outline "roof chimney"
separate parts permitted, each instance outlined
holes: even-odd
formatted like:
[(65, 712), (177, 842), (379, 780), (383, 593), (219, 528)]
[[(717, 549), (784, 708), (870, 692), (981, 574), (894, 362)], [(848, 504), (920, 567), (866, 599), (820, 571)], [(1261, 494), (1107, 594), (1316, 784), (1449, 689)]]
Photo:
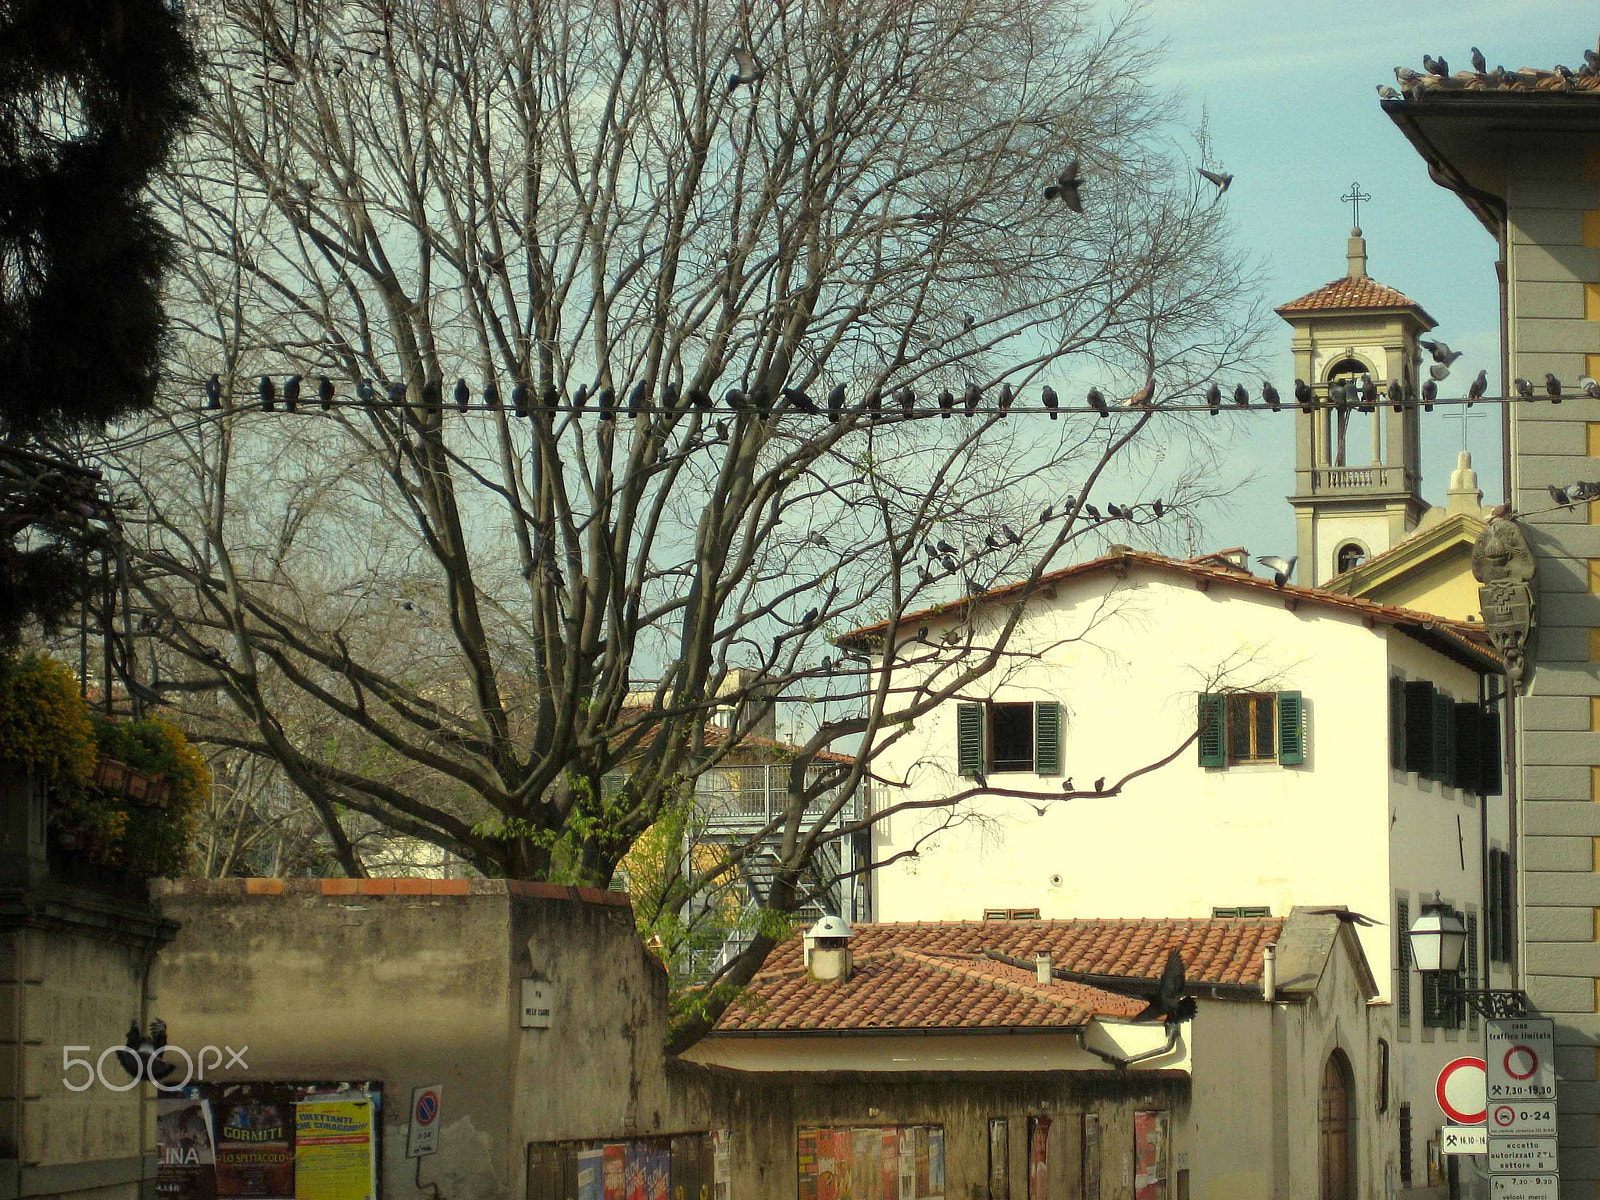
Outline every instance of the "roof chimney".
[(1364, 238), (1360, 227), (1353, 227), (1347, 245), (1347, 276), (1352, 279), (1362, 279), (1366, 277), (1366, 250)]
[(1036, 968), (1038, 985), (1046, 987), (1051, 986), (1053, 981), (1052, 956), (1049, 951), (1036, 953)]
[(1263, 948), (1263, 965), (1262, 986), (1264, 1001), (1271, 1002), (1275, 1001), (1277, 984), (1276, 973), (1275, 946), (1270, 943)]
[(848, 940), (854, 935), (849, 925), (838, 916), (829, 914), (823, 917), (804, 936), (808, 974), (812, 980), (822, 982), (845, 982), (851, 977), (853, 967)]

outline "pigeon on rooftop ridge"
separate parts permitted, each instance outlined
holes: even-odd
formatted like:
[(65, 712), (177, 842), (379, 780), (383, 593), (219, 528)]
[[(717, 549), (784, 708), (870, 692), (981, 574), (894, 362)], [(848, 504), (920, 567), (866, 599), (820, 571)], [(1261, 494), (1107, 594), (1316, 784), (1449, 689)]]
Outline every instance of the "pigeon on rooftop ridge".
[(1275, 586), (1280, 589), (1284, 587), (1292, 576), (1297, 560), (1297, 556), (1286, 559), (1275, 555), (1257, 556), (1257, 562), (1273, 571), (1274, 575), (1273, 580)]

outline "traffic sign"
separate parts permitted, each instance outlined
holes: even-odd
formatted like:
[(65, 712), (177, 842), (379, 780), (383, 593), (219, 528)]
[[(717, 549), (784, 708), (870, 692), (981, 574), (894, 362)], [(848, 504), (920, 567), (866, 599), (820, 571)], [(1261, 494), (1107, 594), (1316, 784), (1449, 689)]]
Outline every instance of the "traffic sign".
[(1519, 1137), (1494, 1137), (1488, 1139), (1488, 1167), (1492, 1173), (1530, 1173), (1553, 1172), (1557, 1170), (1557, 1140), (1553, 1137)]
[(1486, 1114), (1485, 1085), (1485, 1060), (1474, 1056), (1463, 1056), (1450, 1061), (1441, 1070), (1436, 1082), (1436, 1097), (1441, 1109), (1450, 1121), (1460, 1125), (1476, 1125), (1484, 1122)]
[(1491, 1105), (1488, 1117), (1488, 1127), (1490, 1132), (1496, 1135), (1517, 1136), (1557, 1136), (1556, 1105), (1553, 1101), (1515, 1101), (1511, 1102), (1497, 1102)]
[(438, 1149), (438, 1132), (440, 1127), (441, 1085), (437, 1084), (412, 1089), (411, 1114), (406, 1156), (412, 1158), (435, 1154)]
[(1489, 1100), (1553, 1100), (1556, 1094), (1553, 1020), (1538, 1018), (1488, 1020), (1486, 1037), (1487, 1095)]
[(1488, 1130), (1483, 1126), (1465, 1126), (1446, 1124), (1441, 1127), (1440, 1149), (1443, 1154), (1486, 1154), (1488, 1149)]
[(1525, 1174), (1521, 1175), (1494, 1175), (1490, 1177), (1490, 1195), (1493, 1200), (1559, 1200), (1559, 1180), (1555, 1174)]

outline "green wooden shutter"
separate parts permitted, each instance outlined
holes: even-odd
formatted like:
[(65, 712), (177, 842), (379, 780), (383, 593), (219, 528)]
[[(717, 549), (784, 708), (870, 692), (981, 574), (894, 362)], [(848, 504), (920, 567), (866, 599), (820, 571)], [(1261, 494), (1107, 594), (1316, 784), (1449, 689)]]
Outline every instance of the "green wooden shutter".
[(1278, 692), (1276, 697), (1279, 747), (1278, 760), (1281, 765), (1301, 765), (1304, 761), (1304, 712), (1302, 694), (1297, 691)]
[(1199, 731), (1198, 743), (1199, 753), (1199, 765), (1206, 767), (1220, 767), (1226, 765), (1225, 708), (1225, 695), (1202, 693), (1199, 697), (1198, 713)]
[(1409, 927), (1409, 900), (1400, 897), (1396, 906), (1397, 953), (1396, 957), (1397, 977), (1395, 992), (1399, 1024), (1409, 1027), (1411, 1020), (1411, 987)]
[(1510, 962), (1514, 959), (1515, 948), (1516, 925), (1515, 920), (1516, 909), (1515, 882), (1513, 874), (1510, 850), (1501, 852), (1500, 863), (1500, 887), (1499, 896), (1501, 907), (1503, 961)]
[(1453, 764), (1451, 760), (1451, 751), (1453, 740), (1453, 703), (1447, 695), (1435, 693), (1432, 699), (1432, 725), (1431, 732), (1432, 742), (1430, 778), (1447, 786), (1453, 782)]
[(1487, 886), (1487, 894), (1485, 900), (1485, 916), (1487, 923), (1488, 953), (1490, 961), (1502, 961), (1500, 949), (1499, 898), (1498, 856), (1501, 852), (1497, 849), (1491, 848), (1488, 853)]
[(958, 774), (967, 777), (974, 777), (983, 770), (983, 748), (984, 704), (962, 702), (957, 705)]
[(1061, 734), (1062, 718), (1061, 705), (1057, 702), (1035, 702), (1034, 708), (1035, 734), (1035, 772), (1040, 775), (1061, 775)]
[(1481, 794), (1482, 790), (1479, 778), (1480, 761), (1481, 713), (1478, 706), (1471, 702), (1460, 702), (1455, 705), (1454, 717), (1455, 739), (1453, 760), (1455, 784), (1465, 791)]
[(1433, 686), (1425, 681), (1409, 681), (1404, 684), (1406, 733), (1406, 771), (1416, 771), (1422, 777), (1430, 778), (1433, 767), (1432, 752), (1432, 720)]
[(1402, 771), (1407, 770), (1405, 682), (1397, 677), (1390, 677), (1389, 682), (1389, 715), (1390, 759), (1392, 768)]
[[(1468, 938), (1467, 947), (1467, 975), (1466, 986), (1469, 990), (1478, 988), (1479, 970), (1479, 922), (1477, 914), (1469, 912), (1465, 918)], [(1468, 1023), (1471, 1030), (1476, 1031), (1478, 1024), (1477, 1010), (1468, 1006)]]
[(1501, 755), (1501, 731), (1499, 713), (1494, 711), (1480, 712), (1478, 743), (1479, 760), (1478, 775), (1480, 792), (1485, 797), (1501, 795), (1502, 760)]

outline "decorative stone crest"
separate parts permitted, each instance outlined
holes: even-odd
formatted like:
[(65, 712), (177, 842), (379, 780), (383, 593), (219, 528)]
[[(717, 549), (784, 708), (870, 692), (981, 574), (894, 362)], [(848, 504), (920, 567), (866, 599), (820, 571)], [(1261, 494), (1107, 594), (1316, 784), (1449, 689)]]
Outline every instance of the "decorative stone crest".
[(1472, 572), (1479, 583), (1480, 608), (1491, 642), (1505, 660), (1509, 684), (1519, 695), (1525, 693), (1529, 658), (1529, 644), (1536, 625), (1535, 598), (1532, 585), (1537, 561), (1517, 523), (1506, 516), (1492, 519), (1474, 543), (1471, 559)]

